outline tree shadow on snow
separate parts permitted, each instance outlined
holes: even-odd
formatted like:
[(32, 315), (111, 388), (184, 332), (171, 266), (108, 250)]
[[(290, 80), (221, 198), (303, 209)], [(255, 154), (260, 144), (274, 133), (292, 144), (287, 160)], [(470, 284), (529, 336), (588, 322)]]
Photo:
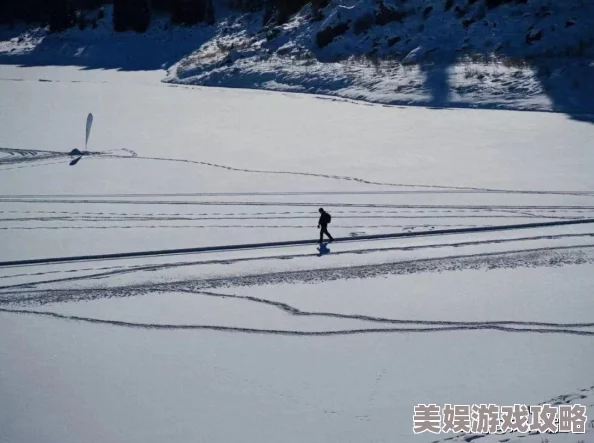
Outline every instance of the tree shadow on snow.
[(451, 104), (450, 99), (450, 87), (448, 73), (448, 66), (440, 63), (439, 64), (421, 65), (421, 70), (425, 75), (424, 85), (431, 93), (431, 100), (426, 104), (430, 107), (439, 108), (447, 107)]
[(532, 61), (531, 66), (536, 72), (541, 84), (547, 95), (551, 100), (556, 111), (565, 113), (573, 119), (590, 123), (594, 123), (594, 60), (572, 58), (574, 59), (545, 59)]
[[(32, 49), (0, 54), (0, 64), (15, 65), (26, 67), (55, 66), (77, 66), (83, 69), (109, 69), (125, 71), (141, 71), (166, 69), (194, 51), (211, 38), (214, 30), (204, 27), (187, 28), (173, 27), (169, 30), (139, 34), (131, 31), (122, 33), (109, 32), (109, 34), (96, 35), (90, 30), (86, 31), (70, 30), (62, 34), (49, 34), (43, 30), (34, 31), (33, 35), (28, 33), (27, 37), (35, 40)], [(0, 41), (7, 41), (13, 39), (23, 39), (19, 32), (3, 30), (0, 34)]]
[[(360, 56), (384, 59), (388, 65), (398, 65), (400, 60), (409, 65), (416, 65), (424, 76), (421, 87), (428, 96), (428, 100), (421, 104), (436, 108), (470, 107), (500, 109), (548, 109), (566, 114), (572, 119), (592, 123), (594, 111), (594, 4), (580, 0), (567, 0), (556, 2), (541, 0), (519, 0), (451, 1), (422, 8), (425, 3), (396, 0), (388, 2), (365, 3), (358, 13), (354, 8), (340, 11), (345, 17), (326, 26), (322, 25), (317, 35), (331, 36), (330, 42), (315, 51), (319, 62), (344, 60), (353, 49)], [(375, 25), (361, 25), (370, 8), (375, 17)], [(396, 100), (392, 104), (404, 104)], [(451, 77), (454, 70), (456, 78)]]
[[(550, 101), (552, 111), (565, 114), (572, 119), (583, 122), (594, 123), (594, 60), (574, 58), (537, 58), (526, 62), (524, 68), (532, 71), (544, 94)], [(461, 101), (452, 97), (451, 83), (449, 70), (455, 66), (455, 62), (424, 62), (419, 66), (424, 76), (423, 86), (430, 96), (425, 105), (434, 109), (468, 107), (502, 109), (518, 109), (513, 105), (515, 99), (519, 103), (529, 97), (528, 85), (524, 88), (511, 85), (490, 97), (490, 104), (486, 104), (469, 100)], [(470, 95), (480, 89), (476, 86), (458, 86), (463, 92)], [(497, 102), (497, 95), (501, 100)]]
[[(544, 57), (540, 58), (526, 59), (524, 69), (532, 72), (540, 87), (544, 96), (551, 101), (551, 111), (563, 113), (575, 120), (594, 124), (594, 58)], [(452, 100), (449, 76), (448, 71), (454, 67), (454, 62), (448, 63), (441, 63), (432, 64), (421, 64), (421, 70), (425, 74), (424, 87), (431, 97), (427, 105), (435, 107), (474, 107), (483, 108), (514, 109), (513, 99), (520, 103), (531, 98), (530, 84), (523, 85), (519, 82), (516, 84), (505, 79), (499, 81), (511, 83), (490, 97), (492, 105), (475, 102), (467, 99), (466, 103)], [(471, 87), (458, 86), (462, 93), (472, 93)], [(498, 95), (502, 100), (497, 102)], [(475, 89), (480, 93), (479, 88)]]

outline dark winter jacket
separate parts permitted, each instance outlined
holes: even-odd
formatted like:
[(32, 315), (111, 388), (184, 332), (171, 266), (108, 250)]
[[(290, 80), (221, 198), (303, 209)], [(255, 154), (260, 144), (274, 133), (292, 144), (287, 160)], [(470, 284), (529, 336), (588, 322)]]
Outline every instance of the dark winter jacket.
[(330, 222), (331, 218), (329, 214), (327, 212), (323, 212), (320, 217), (319, 220), (318, 224), (322, 226), (327, 226)]

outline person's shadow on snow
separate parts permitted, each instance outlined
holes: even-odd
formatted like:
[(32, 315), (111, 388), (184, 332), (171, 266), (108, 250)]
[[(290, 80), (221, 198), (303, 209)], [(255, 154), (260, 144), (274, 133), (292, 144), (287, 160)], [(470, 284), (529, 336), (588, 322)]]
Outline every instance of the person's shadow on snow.
[(318, 248), (320, 256), (326, 254), (330, 253), (330, 249), (328, 248), (327, 243), (322, 243)]

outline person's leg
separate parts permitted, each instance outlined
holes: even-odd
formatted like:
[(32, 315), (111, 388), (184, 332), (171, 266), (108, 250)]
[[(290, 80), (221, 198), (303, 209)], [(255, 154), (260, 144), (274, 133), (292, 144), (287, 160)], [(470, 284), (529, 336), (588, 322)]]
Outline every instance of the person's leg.
[(327, 226), (324, 226), (323, 229), (323, 233), (325, 233), (331, 241), (333, 240), (332, 236), (330, 234), (327, 229)]
[(319, 243), (322, 244), (323, 240), (324, 226), (321, 226), (320, 231), (320, 238)]

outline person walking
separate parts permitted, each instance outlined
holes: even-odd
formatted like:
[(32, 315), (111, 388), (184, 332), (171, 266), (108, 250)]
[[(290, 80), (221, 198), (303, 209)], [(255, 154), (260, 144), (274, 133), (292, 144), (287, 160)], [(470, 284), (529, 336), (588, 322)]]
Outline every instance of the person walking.
[(324, 243), (323, 242), (323, 236), (325, 233), (328, 237), (330, 242), (334, 240), (328, 231), (327, 226), (331, 221), (331, 215), (322, 208), (319, 208), (319, 213), (321, 214), (319, 220), (318, 224), (318, 228), (320, 228), (320, 244)]

